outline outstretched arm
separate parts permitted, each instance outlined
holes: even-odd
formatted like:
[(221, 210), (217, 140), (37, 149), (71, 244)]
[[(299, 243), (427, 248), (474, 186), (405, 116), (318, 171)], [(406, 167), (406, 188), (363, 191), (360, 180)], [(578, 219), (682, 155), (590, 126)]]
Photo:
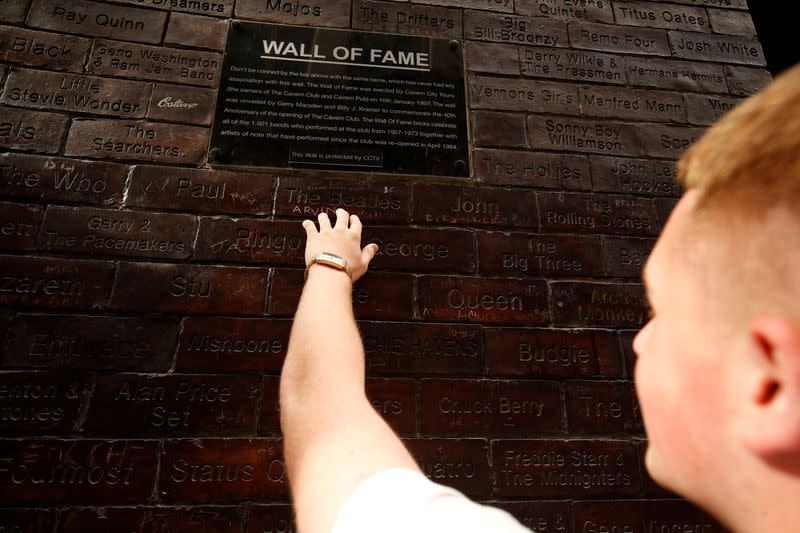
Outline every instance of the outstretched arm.
[[(390, 468), (403, 467), (419, 471), (416, 463), (395, 434), (371, 406), (365, 394), (365, 367), (363, 347), (352, 309), (352, 282), (346, 273), (316, 263), (311, 268), (296, 312), (280, 383), (280, 406), (286, 465), (299, 528), (304, 533), (330, 533), (339, 510), (358, 485), (373, 474)], [(319, 215), (319, 230), (310, 219), (302, 222), (307, 234), (306, 263), (318, 252), (328, 252), (341, 256), (349, 262), (354, 281), (364, 274), (378, 247), (373, 244), (361, 249), (361, 224), (358, 218), (339, 208), (333, 228), (326, 213)]]

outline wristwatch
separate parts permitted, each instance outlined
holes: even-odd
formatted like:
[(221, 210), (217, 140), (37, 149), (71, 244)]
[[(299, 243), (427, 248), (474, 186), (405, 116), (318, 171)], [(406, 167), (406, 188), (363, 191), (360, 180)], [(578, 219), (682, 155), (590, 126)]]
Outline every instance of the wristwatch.
[(322, 252), (315, 255), (308, 264), (305, 270), (304, 279), (307, 279), (309, 268), (316, 263), (340, 270), (344, 272), (352, 279), (351, 270), (347, 260), (335, 254), (324, 252)]

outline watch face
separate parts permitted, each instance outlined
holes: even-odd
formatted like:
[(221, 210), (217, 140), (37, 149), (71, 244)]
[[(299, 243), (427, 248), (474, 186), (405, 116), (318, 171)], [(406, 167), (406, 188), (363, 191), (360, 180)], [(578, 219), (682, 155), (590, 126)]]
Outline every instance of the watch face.
[(340, 266), (344, 268), (346, 264), (345, 260), (335, 255), (327, 253), (322, 253), (318, 256), (318, 260), (322, 260), (333, 263)]

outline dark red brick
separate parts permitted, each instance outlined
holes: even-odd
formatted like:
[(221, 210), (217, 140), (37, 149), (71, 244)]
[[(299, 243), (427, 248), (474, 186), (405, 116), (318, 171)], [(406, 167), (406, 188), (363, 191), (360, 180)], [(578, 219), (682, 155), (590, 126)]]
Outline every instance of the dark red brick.
[(668, 160), (636, 159), (613, 157), (590, 156), (591, 172), (593, 189), (598, 191), (625, 194), (650, 195), (679, 196), (683, 189), (677, 182), (674, 161)]
[(287, 10), (280, 2), (268, 3), (257, 0), (238, 0), (235, 7), (235, 16), (239, 18), (286, 24), (298, 24), (322, 27), (329, 27), (348, 28), (350, 23), (351, 0), (309, 0), (295, 11), (294, 4), (284, 4), (292, 7)]
[(88, 412), (85, 428), (87, 433), (109, 435), (233, 435), (254, 434), (259, 394), (259, 382), (257, 376), (207, 374), (203, 375), (162, 375), (117, 374), (97, 376), (92, 405)]
[(216, 213), (271, 214), (275, 181), (273, 176), (228, 171), (136, 165), (132, 173), (129, 191), (126, 201), (127, 206), (173, 209)]
[(416, 183), (413, 190), (414, 199), (413, 218), (415, 222), (454, 225), (486, 225), (524, 227), (538, 227), (538, 214), (533, 191), (521, 191), (517, 189), (422, 184)]
[(0, 256), (0, 305), (9, 305), (57, 308), (72, 308), (91, 309), (105, 306), (110, 294), (114, 266), (112, 262), (34, 257), (8, 256)]
[(523, 17), (479, 11), (466, 10), (464, 17), (464, 39), (532, 45), (542, 45), (552, 47), (565, 47), (569, 46), (565, 22), (538, 17)]
[(549, 113), (578, 114), (581, 110), (579, 103), (577, 90), (574, 84), (546, 82), (513, 78), (499, 78), (480, 76), (471, 76), (468, 85), (471, 108), (490, 109), (505, 111), (517, 111)]
[(613, 378), (622, 376), (620, 349), (616, 336), (612, 333), (600, 331), (588, 331), (502, 328), (484, 330), (489, 375), (504, 377), (547, 378), (594, 377), (606, 377)]
[(477, 233), (480, 271), (481, 275), (514, 276), (518, 275), (527, 276), (553, 275), (578, 276), (595, 276), (602, 273), (600, 242), (599, 237), (567, 236), (551, 236), (531, 234), (494, 232), (482, 232)]
[(527, 120), (527, 130), (531, 148), (536, 149), (563, 151), (573, 151), (606, 155), (636, 156), (643, 155), (640, 139), (635, 125), (603, 119), (580, 118), (540, 115), (530, 115)]
[(66, 115), (40, 111), (34, 111), (0, 106), (0, 147), (13, 149), (28, 150), (43, 153), (54, 153), (59, 150), (68, 119)]
[(123, 7), (81, 0), (63, 0), (55, 6), (50, 0), (33, 0), (27, 19), (27, 25), (61, 32), (142, 42), (156, 43), (160, 41), (166, 22), (166, 14), (162, 12), (131, 7)]
[(141, 502), (148, 498), (152, 491), (156, 470), (158, 442), (144, 440), (132, 441), (71, 440), (42, 439), (38, 440), (0, 440), (0, 497), (5, 504), (30, 504), (58, 502), (62, 504), (115, 504)]
[(537, 195), (541, 217), (543, 231), (563, 232), (615, 234), (639, 236), (648, 236), (657, 235), (659, 231), (652, 199), (623, 196), (552, 193), (539, 192)]
[(149, 108), (147, 112), (147, 118), (151, 119), (202, 125), (209, 125), (212, 121), (215, 107), (216, 95), (214, 91), (210, 89), (163, 84), (155, 84), (150, 100)]
[(3, 359), (3, 367), (18, 367), (56, 369), (121, 370), (148, 372), (166, 371), (171, 367), (176, 341), (177, 324), (173, 320), (132, 317), (112, 317), (94, 316), (17, 314), (9, 330), (8, 342)]
[(524, 501), (516, 502), (504, 501), (502, 502), (490, 502), (490, 505), (498, 507), (510, 513), (524, 526), (537, 533), (573, 533), (571, 504), (563, 501), (556, 502), (540, 501)]
[(197, 219), (190, 215), (104, 209), (51, 206), (47, 209), (37, 244), (38, 249), (74, 253), (86, 253), (95, 256), (117, 256), (168, 259), (186, 259), (191, 255), (197, 228)]
[(626, 374), (629, 379), (633, 379), (635, 364), (637, 359), (637, 355), (633, 348), (633, 342), (635, 337), (638, 332), (636, 331), (622, 331), (620, 334), (620, 340), (622, 348), (623, 357), (626, 369)]
[(258, 504), (250, 504), (246, 533), (297, 533), (297, 527), (295, 521), (294, 513), (291, 505), (285, 504), (262, 505)]
[(53, 374), (26, 372), (2, 372), (0, 379), (0, 435), (14, 437), (24, 434), (39, 434), (70, 433), (80, 429), (79, 415), (88, 405), (91, 383), (84, 377), (62, 374)]
[(239, 533), (241, 529), (242, 511), (236, 507), (106, 507), (96, 508), (69, 509), (61, 516), (61, 533), (105, 533), (109, 531), (124, 531), (132, 533), (164, 533), (174, 531), (180, 531), (186, 533)]
[(471, 114), (473, 139), (475, 146), (489, 146), (523, 148), (528, 148), (526, 134), (525, 115), (517, 113), (505, 113), (489, 111), (473, 111)]
[(0, 195), (22, 199), (77, 203), (85, 203), (109, 205), (120, 204), (129, 167), (119, 164), (54, 157), (7, 153), (0, 155)]
[(461, 10), (415, 4), (396, 4), (358, 0), (354, 0), (353, 4), (352, 29), (374, 31), (384, 33), (393, 33), (455, 38), (459, 40), (462, 36), (462, 17)]
[(259, 413), (258, 430), (259, 435), (280, 435), (281, 431), (280, 418), (280, 409), (279, 394), (280, 378), (277, 376), (263, 376), (261, 381), (260, 396), (261, 396)]
[(424, 474), (433, 481), (456, 489), (473, 498), (488, 497), (492, 492), (491, 469), (488, 457), (488, 442), (483, 439), (449, 439), (437, 438), (431, 439), (416, 438), (403, 440), (405, 444), (419, 465)]
[(281, 178), (278, 188), (275, 205), (275, 215), (296, 218), (305, 218), (315, 220), (319, 213), (326, 212), (331, 216), (337, 208), (344, 208), (351, 214), (357, 214), (364, 223), (407, 223), (410, 215), (410, 185), (394, 182), (379, 182), (360, 180)]
[(697, 7), (688, 7), (652, 2), (614, 2), (614, 12), (617, 24), (666, 29), (675, 29), (696, 32), (710, 32), (711, 28), (708, 14), (705, 9)]
[(456, 325), (410, 323), (359, 322), (359, 327), (366, 355), (367, 373), (377, 375), (482, 375), (484, 368), (484, 354), (479, 326), (462, 324)]
[[(92, 40), (58, 33), (36, 31), (23, 28), (0, 26), (0, 61), (19, 64), (32, 67), (45, 67), (50, 70), (61, 70), (77, 72), (81, 72), (85, 61), (91, 47)], [(12, 9), (25, 8), (24, 3), (17, 0), (3, 0), (3, 4), (14, 4)], [(0, 19), (5, 11), (5, 7), (0, 3)]]
[(172, 44), (184, 47), (190, 47), (205, 48), (220, 51), (224, 50), (228, 28), (228, 21), (190, 14), (178, 13), (172, 13), (170, 17), (164, 40), (164, 44)]
[[(0, 531), (11, 533), (50, 533), (53, 531), (55, 516), (55, 511), (44, 509), (2, 509), (0, 512)], [(0, 2), (0, 13), (3, 8), (3, 2)]]
[(599, 2), (575, 3), (569, 0), (515, 0), (515, 8), (518, 13), (536, 16), (545, 16), (580, 22), (614, 22), (613, 12), (609, 2)]
[(765, 59), (762, 48), (758, 41), (753, 38), (746, 38), (735, 36), (702, 34), (691, 32), (670, 31), (668, 37), (673, 56), (685, 59), (762, 66), (766, 65)]
[(167, 312), (206, 314), (260, 314), (263, 310), (266, 288), (267, 270), (262, 268), (152, 263), (136, 263), (120, 262), (117, 280), (110, 304), (112, 308), (126, 311)]
[(666, 31), (658, 29), (640, 28), (601, 24), (585, 24), (571, 23), (568, 28), (570, 43), (574, 48), (647, 55), (670, 56), (670, 49)]
[(41, 207), (34, 205), (29, 205), (4, 202), (0, 202), (0, 248), (6, 249), (33, 250), (43, 215), (43, 211)]
[(648, 319), (649, 307), (641, 284), (598, 283), (584, 282), (550, 282), (554, 323), (560, 326), (579, 326), (634, 328), (642, 327)]
[(618, 434), (643, 435), (644, 431), (640, 410), (633, 385), (628, 382), (601, 382), (580, 381), (566, 383), (566, 402), (567, 418), (570, 435), (614, 435)]
[(275, 439), (241, 439), (208, 439), (168, 440), (165, 445), (161, 460), (160, 478), (158, 487), (160, 498), (164, 501), (187, 501), (202, 502), (219, 501), (228, 503), (245, 500), (285, 500), (288, 496), (288, 484), (282, 450), (282, 441)]
[(6, 335), (8, 331), (11, 318), (10, 312), (0, 312), (0, 346), (5, 346)]
[(212, 260), (220, 262), (234, 262), (304, 266), (304, 254), (307, 234), (298, 221), (275, 221), (262, 219), (236, 219), (220, 217), (201, 217), (196, 247), (195, 259)]
[(503, 497), (566, 497), (570, 498), (600, 496), (631, 496), (639, 493), (642, 487), (642, 480), (639, 469), (639, 464), (634, 443), (608, 440), (497, 440), (492, 442), (492, 450), (496, 495)]
[(739, 96), (749, 96), (766, 86), (772, 81), (772, 77), (768, 70), (762, 69), (750, 68), (738, 66), (726, 65), (724, 68), (725, 78), (731, 94)]
[(99, 119), (81, 119), (72, 121), (64, 154), (74, 156), (105, 157), (109, 159), (126, 160), (139, 160), (164, 163), (198, 164), (205, 160), (209, 131), (205, 128), (160, 123)]
[(167, 3), (163, 0), (115, 0), (119, 3), (122, 3), (145, 7), (150, 7), (165, 10), (172, 12), (184, 12), (202, 15), (208, 15), (222, 17), (227, 17), (231, 15), (233, 11), (234, 0), (224, 0), (189, 2), (178, 1), (173, 4), (172, 2)]
[(420, 397), (421, 429), (423, 433), (442, 434), (521, 435), (561, 433), (564, 425), (561, 386), (554, 382), (532, 381), (459, 380), (427, 379), (422, 381)]
[(378, 252), (369, 268), (418, 272), (471, 273), (475, 271), (476, 257), (474, 236), (471, 231), (452, 229), (438, 229), (367, 226), (363, 232), (362, 245), (376, 242), (379, 246)]
[[(412, 276), (404, 274), (369, 272), (353, 287), (352, 299), (356, 317), (360, 319), (403, 320), (412, 318)], [(269, 314), (286, 316), (294, 314), (300, 297), (303, 285), (303, 271), (276, 269), (273, 274), (269, 306)]]
[(603, 237), (603, 257), (606, 273), (612, 276), (641, 278), (642, 270), (656, 241), (649, 239), (638, 239)]
[(583, 501), (572, 504), (576, 531), (623, 531), (633, 533), (648, 533), (654, 531), (720, 533), (726, 530), (711, 517), (698, 508), (685, 501), (669, 500), (623, 500), (621, 501)]
[(417, 397), (415, 381), (410, 379), (382, 379), (372, 378), (366, 380), (366, 392), (368, 399), (373, 407), (392, 428), (399, 434), (413, 434), (417, 432)]
[(511, 44), (492, 44), (480, 42), (466, 42), (466, 57), (465, 61), (469, 72), (479, 72), (497, 74), (512, 75), (516, 76), (520, 74), (520, 63), (518, 51), (518, 46)]
[(182, 322), (176, 365), (176, 369), (187, 370), (249, 371), (280, 371), (286, 354), (291, 324), (291, 320), (249, 318), (187, 317)]
[(579, 155), (542, 153), (512, 150), (476, 149), (473, 154), (476, 180), (490, 184), (528, 186), (572, 190), (585, 190), (591, 188), (589, 166), (586, 156)]
[(550, 319), (547, 304), (547, 290), (542, 280), (497, 279), (443, 276), (439, 277), (423, 276), (418, 279), (417, 294), (418, 318), (425, 320), (436, 320), (468, 322), (546, 324)]

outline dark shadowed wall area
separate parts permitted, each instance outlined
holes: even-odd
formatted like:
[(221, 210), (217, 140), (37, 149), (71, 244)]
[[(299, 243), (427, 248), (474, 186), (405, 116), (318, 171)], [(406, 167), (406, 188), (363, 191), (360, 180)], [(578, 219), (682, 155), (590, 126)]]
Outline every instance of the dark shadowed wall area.
[[(271, 533), (293, 531), (280, 437), (276, 385), (302, 280), (303, 218), (344, 206), (363, 218), (367, 239), (382, 243), (382, 252), (352, 294), (367, 352), (368, 394), (374, 406), (401, 435), (430, 478), (507, 509), (536, 532), (719, 532), (715, 521), (651, 483), (641, 465), (645, 441), (633, 390), (631, 338), (648, 317), (639, 272), (680, 191), (673, 181), (673, 162), (718, 116), (771, 80), (744, 0), (685, 0), (666, 3), (595, 0), (433, 0), (416, 2), (351, 0), (0, 0), (0, 365), (0, 532), (93, 531)], [(448, 180), (403, 176), (336, 176), (285, 171), (243, 172), (209, 168), (206, 152), (230, 19), (442, 37), (462, 41), (471, 132), (472, 179)]]

